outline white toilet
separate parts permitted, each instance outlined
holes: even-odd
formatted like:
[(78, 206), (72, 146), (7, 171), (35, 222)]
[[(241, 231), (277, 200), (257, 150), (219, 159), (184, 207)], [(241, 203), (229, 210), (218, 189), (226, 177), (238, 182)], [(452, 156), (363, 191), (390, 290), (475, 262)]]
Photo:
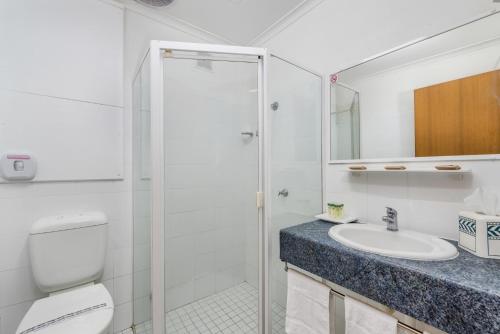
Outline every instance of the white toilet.
[(103, 334), (108, 332), (113, 317), (114, 305), (110, 294), (102, 284), (94, 284), (94, 281), (100, 277), (103, 271), (107, 246), (107, 217), (101, 212), (91, 212), (82, 214), (57, 216), (40, 219), (31, 228), (29, 239), (31, 264), (34, 278), (39, 288), (44, 292), (49, 293), (48, 297), (36, 300), (24, 317), (17, 329), (16, 334)]

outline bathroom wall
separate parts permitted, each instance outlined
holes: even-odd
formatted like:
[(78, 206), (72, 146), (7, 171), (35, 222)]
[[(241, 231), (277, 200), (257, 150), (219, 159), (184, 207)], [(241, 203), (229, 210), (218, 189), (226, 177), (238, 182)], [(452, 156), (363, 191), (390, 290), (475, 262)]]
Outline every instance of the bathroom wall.
[[(35, 142), (47, 148), (53, 138), (58, 139), (52, 145), (58, 148), (58, 142), (64, 142), (68, 155), (78, 154), (80, 160), (95, 163), (95, 153), (106, 153), (109, 142), (97, 146), (93, 141), (93, 127), (102, 128), (103, 123), (92, 123), (106, 120), (104, 116), (114, 114), (113, 123), (106, 123), (110, 130), (128, 135), (123, 123), (123, 8), (109, 2), (69, 0), (31, 1), (4, 1), (0, 3), (0, 27), (2, 44), (0, 48), (2, 112), (0, 112), (0, 128), (7, 130), (16, 128), (20, 141), (12, 140), (12, 145)], [(40, 170), (65, 169), (65, 173), (76, 175), (75, 182), (57, 182), (58, 175), (54, 174), (56, 182), (0, 184), (0, 334), (12, 334), (34, 300), (44, 296), (36, 287), (31, 275), (28, 251), (28, 235), (30, 227), (36, 219), (46, 216), (90, 210), (102, 210), (109, 218), (108, 254), (102, 280), (113, 296), (115, 304), (114, 330), (120, 330), (130, 325), (131, 302), (131, 224), (129, 168), (121, 158), (130, 161), (129, 149), (123, 150), (123, 136), (113, 148), (125, 151), (121, 155), (109, 154), (110, 161), (102, 161), (102, 165), (116, 165), (125, 174), (113, 181), (80, 181), (84, 176), (80, 165), (66, 164), (64, 160), (50, 159), (44, 160), (46, 152), (40, 153)], [(79, 121), (79, 136), (69, 136), (65, 131), (46, 133), (48, 127), (66, 122), (66, 114)], [(10, 118), (11, 114), (21, 115), (25, 118)], [(10, 103), (14, 98), (23, 103)], [(9, 149), (24, 149), (20, 146)], [(95, 176), (99, 179), (101, 170)]]
[[(469, 0), (422, 1), (414, 2), (391, 0), (376, 1), (359, 0), (354, 3), (337, 0), (325, 1), (312, 1), (301, 13), (296, 13), (270, 30), (255, 41), (255, 45), (264, 46), (284, 57), (327, 75), (360, 62), (365, 58), (423, 36), (436, 33), (474, 18), (500, 6), (488, 0), (473, 1)], [(325, 165), (326, 201), (345, 201), (348, 212), (378, 223), (387, 205), (399, 209), (402, 226), (456, 239), (456, 215), (462, 207), (462, 199), (480, 185), (493, 188), (500, 193), (498, 173), (500, 162), (488, 161), (458, 162), (472, 169), (472, 174), (464, 177), (420, 174), (410, 175), (376, 174), (356, 176), (345, 172), (346, 165)], [(328, 82), (325, 86), (325, 107), (329, 107), (329, 87)], [(328, 128), (326, 124), (324, 142), (329, 143)], [(324, 147), (324, 153), (329, 152), (329, 147)]]
[[(151, 39), (166, 39), (184, 41), (213, 42), (220, 41), (211, 34), (178, 22), (157, 17), (144, 7), (130, 3), (126, 8), (112, 0), (68, 0), (16, 1), (0, 0), (0, 35), (3, 42), (0, 46), (0, 63), (2, 104), (9, 100), (11, 95), (19, 95), (21, 101), (35, 100), (31, 105), (3, 104), (13, 114), (29, 112), (47, 123), (52, 110), (78, 112), (82, 120), (91, 124), (110, 111), (119, 116), (112, 125), (121, 132), (121, 162), (118, 155), (111, 155), (109, 163), (121, 167), (122, 174), (113, 181), (91, 181), (79, 180), (85, 168), (52, 162), (55, 168), (67, 166), (65, 173), (78, 170), (79, 174), (75, 181), (69, 182), (18, 183), (0, 184), (0, 334), (13, 334), (20, 321), (34, 300), (43, 296), (34, 283), (30, 269), (27, 244), (29, 228), (36, 219), (51, 215), (87, 210), (101, 210), (108, 215), (110, 224), (108, 255), (102, 280), (113, 296), (115, 304), (114, 331), (118, 332), (132, 325), (132, 234), (131, 155), (131, 79)], [(25, 127), (21, 124), (20, 137), (23, 129), (31, 129), (30, 137), (40, 142), (56, 137), (71, 149), (77, 150), (82, 161), (93, 161), (96, 153), (102, 154), (104, 145), (93, 146), (94, 152), (82, 149), (90, 146), (93, 133), (91, 128), (83, 137), (70, 139), (64, 133), (46, 133), (47, 128)], [(0, 113), (0, 129), (7, 124), (6, 114)], [(32, 117), (25, 122), (34, 122)], [(59, 120), (51, 119), (54, 124)]]

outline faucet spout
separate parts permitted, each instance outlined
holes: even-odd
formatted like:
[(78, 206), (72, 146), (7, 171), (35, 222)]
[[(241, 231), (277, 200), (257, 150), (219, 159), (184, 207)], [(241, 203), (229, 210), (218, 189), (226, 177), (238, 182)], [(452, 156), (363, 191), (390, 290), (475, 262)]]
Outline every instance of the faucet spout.
[(398, 231), (398, 219), (397, 212), (394, 208), (386, 207), (387, 213), (387, 215), (382, 217), (382, 220), (387, 223), (387, 230), (392, 231)]

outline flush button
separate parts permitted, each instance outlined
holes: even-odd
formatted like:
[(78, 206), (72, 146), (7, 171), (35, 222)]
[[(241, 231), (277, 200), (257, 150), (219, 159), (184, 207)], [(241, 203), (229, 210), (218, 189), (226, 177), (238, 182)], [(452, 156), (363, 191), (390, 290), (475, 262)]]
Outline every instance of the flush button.
[(17, 171), (24, 171), (24, 161), (20, 160), (15, 160), (14, 163), (14, 170)]
[(36, 161), (33, 155), (29, 153), (25, 152), (4, 152), (0, 157), (0, 177), (7, 181), (27, 181), (31, 180), (35, 177), (36, 171)]

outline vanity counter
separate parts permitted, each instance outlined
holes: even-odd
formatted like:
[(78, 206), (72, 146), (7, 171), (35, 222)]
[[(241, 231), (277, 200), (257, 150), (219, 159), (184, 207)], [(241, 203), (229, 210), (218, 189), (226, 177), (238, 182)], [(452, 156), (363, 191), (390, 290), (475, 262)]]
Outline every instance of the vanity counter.
[(500, 334), (500, 260), (479, 258), (457, 247), (459, 254), (455, 259), (443, 261), (420, 261), (392, 258), (356, 250), (343, 245), (328, 236), (328, 231), (334, 224), (321, 221), (315, 221), (280, 230), (280, 259), (375, 301), (451, 334), (477, 334)]

